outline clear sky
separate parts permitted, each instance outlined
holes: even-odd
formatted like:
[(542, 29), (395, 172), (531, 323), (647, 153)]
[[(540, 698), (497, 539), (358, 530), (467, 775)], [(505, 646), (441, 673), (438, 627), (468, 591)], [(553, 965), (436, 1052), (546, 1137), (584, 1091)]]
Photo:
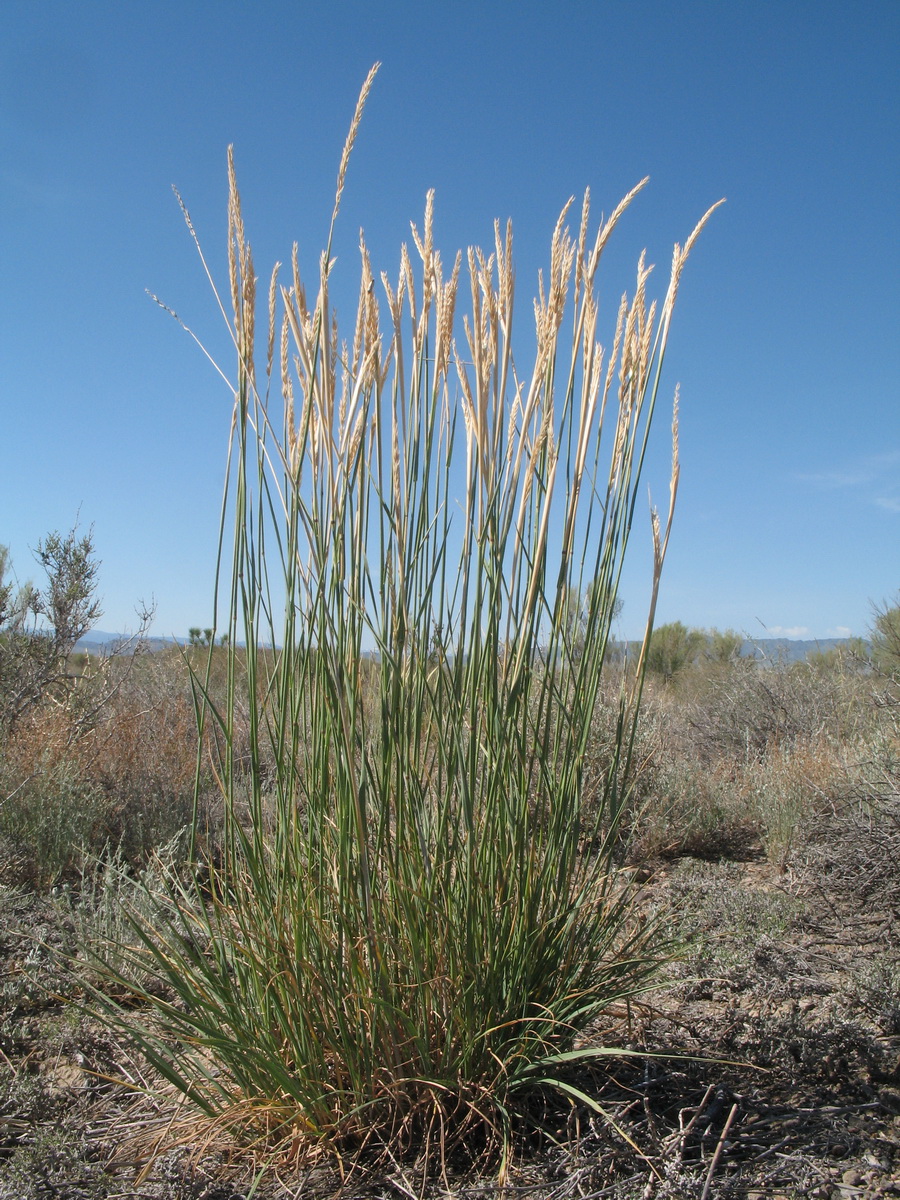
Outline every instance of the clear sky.
[[(230, 368), (229, 346), (169, 185), (183, 193), (215, 273), (226, 282), (226, 147), (234, 142), (247, 228), (261, 277), (298, 242), (308, 276), (327, 231), (338, 159), (359, 88), (373, 61), (383, 61), (350, 168), (337, 253), (355, 295), (358, 228), (364, 225), (376, 268), (394, 273), (410, 220), (420, 221), (427, 189), (436, 188), (436, 239), (448, 261), (459, 246), (490, 243), (494, 217), (514, 219), (519, 314), (523, 317), (561, 205), (590, 185), (597, 216), (647, 173), (652, 181), (621, 224), (610, 261), (604, 341), (611, 332), (616, 299), (645, 245), (663, 291), (672, 249), (712, 202), (727, 196), (687, 266), (667, 357), (667, 388), (682, 384), (682, 486), (657, 619), (805, 638), (865, 633), (872, 606), (900, 590), (900, 3), (895, 0), (727, 0), (447, 2), (31, 0), (6, 7), (0, 58), (0, 359), (4, 368), (0, 436), (0, 541), (9, 545), (20, 579), (38, 575), (29, 551), (50, 530), (92, 525), (102, 568), (103, 630), (133, 629), (135, 603), (155, 598), (159, 636), (208, 624), (231, 395), (196, 347), (144, 292), (164, 298)], [(642, 625), (650, 552), (646, 520), (635, 530), (620, 632), (633, 637)], [(650, 482), (662, 504), (666, 485), (653, 463)], [(660, 465), (668, 454), (665, 419), (659, 429)]]

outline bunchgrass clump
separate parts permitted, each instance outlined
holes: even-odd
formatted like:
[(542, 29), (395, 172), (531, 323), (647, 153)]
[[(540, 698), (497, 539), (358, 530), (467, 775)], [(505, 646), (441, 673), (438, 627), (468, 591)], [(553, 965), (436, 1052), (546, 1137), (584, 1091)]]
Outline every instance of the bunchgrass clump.
[[(223, 532), (234, 522), (233, 553), (220, 558), (227, 592), (228, 700), (216, 706), (197, 675), (198, 715), (217, 732), (226, 827), (223, 852), (198, 883), (171, 876), (154, 918), (134, 914), (132, 943), (108, 955), (109, 979), (152, 1006), (147, 1021), (109, 999), (107, 1013), (130, 1030), (159, 1072), (208, 1116), (211, 1128), (300, 1161), (316, 1154), (448, 1153), (459, 1144), (507, 1153), (520, 1096), (554, 1086), (590, 1104), (566, 1075), (574, 1060), (610, 1050), (574, 1048), (577, 1035), (602, 1012), (651, 988), (669, 949), (657, 925), (640, 923), (611, 859), (638, 709), (641, 672), (624, 688), (602, 802), (583, 812), (584, 760), (681, 269), (705, 218), (676, 254), (662, 308), (645, 296), (650, 269), (640, 257), (634, 295), (621, 301), (609, 351), (598, 344), (595, 279), (604, 245), (641, 183), (590, 237), (587, 194), (575, 240), (560, 216), (535, 307), (534, 366), (520, 375), (511, 352), (514, 287), (511, 228), (496, 227), (492, 253), (471, 249), (447, 268), (434, 244), (431, 195), (411, 256), (403, 246), (398, 279), (376, 282), (364, 241), (358, 311), (350, 342), (342, 342), (331, 306), (331, 233), (321, 258), (316, 298), (310, 306), (295, 251), (287, 285), (271, 274), (264, 368), (255, 359), (256, 279), (230, 156), (230, 284), (238, 373)], [(652, 615), (678, 481), (676, 432), (668, 518), (653, 518)], [(364, 87), (340, 165), (334, 220), (372, 71)], [(141, 990), (128, 983), (149, 965), (167, 987)], [(575, 622), (572, 596), (587, 598)], [(469, 306), (459, 321), (463, 285)]]

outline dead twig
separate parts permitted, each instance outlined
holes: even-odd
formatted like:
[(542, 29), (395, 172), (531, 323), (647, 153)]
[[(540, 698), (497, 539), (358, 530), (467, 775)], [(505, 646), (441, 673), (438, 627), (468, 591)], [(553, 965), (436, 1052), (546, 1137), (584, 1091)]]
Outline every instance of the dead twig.
[(715, 1150), (705, 1181), (700, 1200), (707, 1200), (715, 1171), (719, 1161), (727, 1136), (738, 1110), (738, 1104), (734, 1103), (724, 1126)]

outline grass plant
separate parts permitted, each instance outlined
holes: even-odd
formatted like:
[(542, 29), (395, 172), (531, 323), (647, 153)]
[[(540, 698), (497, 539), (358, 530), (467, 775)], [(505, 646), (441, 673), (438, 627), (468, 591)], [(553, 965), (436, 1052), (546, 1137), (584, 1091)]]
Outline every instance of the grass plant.
[[(160, 1074), (206, 1114), (211, 1126), (304, 1162), (319, 1153), (448, 1153), (460, 1143), (507, 1155), (520, 1096), (550, 1086), (592, 1105), (566, 1074), (572, 1063), (610, 1048), (574, 1049), (576, 1038), (600, 1013), (651, 988), (669, 949), (659, 927), (636, 920), (631, 894), (614, 869), (611, 851), (625, 795), (643, 671), (623, 690), (602, 798), (584, 827), (585, 756), (682, 267), (707, 217), (675, 253), (667, 292), (660, 308), (646, 297), (650, 268), (641, 256), (633, 295), (621, 299), (608, 351), (598, 344), (597, 272), (605, 245), (641, 182), (591, 236), (587, 193), (574, 239), (561, 213), (536, 301), (533, 366), (520, 376), (512, 352), (514, 285), (511, 227), (496, 226), (492, 252), (471, 249), (447, 266), (434, 245), (432, 194), (395, 280), (376, 281), (363, 238), (358, 313), (349, 343), (341, 340), (331, 304), (333, 227), (373, 70), (363, 89), (340, 164), (334, 213), (312, 304), (294, 256), (283, 285), (276, 265), (268, 290), (264, 365), (256, 360), (256, 278), (230, 153), (229, 268), (237, 380), (219, 562), (229, 601), (215, 632), (227, 634), (227, 699), (214, 704), (200, 672), (195, 677), (198, 717), (217, 731), (225, 812), (224, 851), (199, 885), (170, 874), (152, 918), (133, 911), (131, 935), (107, 954), (106, 983), (95, 991), (108, 1016), (129, 1030)], [(670, 503), (662, 521), (654, 511), (649, 633), (678, 484), (677, 402)], [(572, 595), (587, 597), (576, 631), (569, 610)], [(166, 989), (133, 985), (148, 967)]]

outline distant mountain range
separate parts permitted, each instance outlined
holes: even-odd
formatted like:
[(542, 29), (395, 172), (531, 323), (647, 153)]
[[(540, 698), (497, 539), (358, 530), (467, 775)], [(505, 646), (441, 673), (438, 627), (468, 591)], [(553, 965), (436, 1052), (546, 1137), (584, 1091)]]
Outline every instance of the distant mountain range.
[(743, 641), (740, 655), (761, 660), (791, 662), (805, 661), (810, 653), (823, 653), (856, 640), (845, 638), (832, 638), (808, 640), (794, 640), (782, 638), (762, 638)]
[[(760, 661), (789, 663), (805, 661), (811, 652), (823, 653), (845, 644), (852, 639), (836, 638), (797, 640), (782, 638), (744, 639), (741, 649), (741, 656), (754, 658)], [(95, 654), (106, 654), (115, 653), (117, 644), (124, 645), (128, 643), (128, 635), (93, 630), (77, 643), (75, 650)], [(149, 637), (145, 643), (151, 651), (159, 651), (176, 644), (186, 645), (190, 642), (188, 638)]]
[[(133, 635), (106, 632), (99, 630), (92, 630), (76, 643), (75, 650), (79, 652), (104, 655), (117, 652), (117, 647), (131, 648)], [(147, 637), (144, 644), (152, 651), (157, 651), (176, 644), (185, 645), (190, 641), (186, 638)]]

